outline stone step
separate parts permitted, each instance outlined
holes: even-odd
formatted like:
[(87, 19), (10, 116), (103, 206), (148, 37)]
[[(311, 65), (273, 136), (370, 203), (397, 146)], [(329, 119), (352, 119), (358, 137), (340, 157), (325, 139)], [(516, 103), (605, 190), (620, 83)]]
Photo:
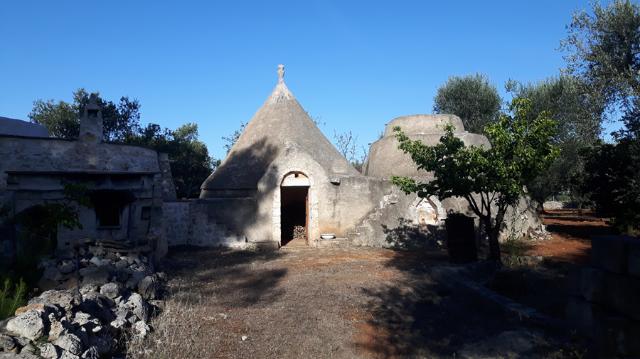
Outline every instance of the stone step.
[(279, 249), (279, 242), (275, 241), (256, 241), (254, 242), (248, 242), (248, 249), (250, 249), (258, 251), (274, 251)]
[(333, 239), (322, 239), (317, 242), (317, 247), (320, 248), (341, 248), (350, 247), (351, 245), (351, 240), (348, 238), (337, 238)]

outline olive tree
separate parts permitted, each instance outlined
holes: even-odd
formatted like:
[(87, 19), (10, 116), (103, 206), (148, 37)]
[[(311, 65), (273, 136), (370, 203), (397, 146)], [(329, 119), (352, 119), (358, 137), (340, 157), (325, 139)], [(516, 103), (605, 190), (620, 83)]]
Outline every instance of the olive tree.
[(438, 113), (453, 114), (459, 116), (463, 122), (466, 130), (475, 133), (482, 133), (485, 125), (497, 119), (501, 105), (501, 99), (495, 86), (491, 85), (486, 76), (479, 74), (460, 77), (450, 77), (446, 83), (439, 88), (434, 99), (434, 112)]

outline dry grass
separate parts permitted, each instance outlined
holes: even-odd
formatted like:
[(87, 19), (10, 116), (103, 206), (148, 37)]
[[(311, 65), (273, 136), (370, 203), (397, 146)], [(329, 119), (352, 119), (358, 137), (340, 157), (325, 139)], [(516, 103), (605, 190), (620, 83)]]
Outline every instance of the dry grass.
[(283, 250), (273, 253), (253, 253), (212, 250), (187, 250), (174, 252), (167, 261), (170, 293), (163, 312), (153, 323), (155, 331), (145, 342), (129, 344), (128, 356), (134, 358), (408, 358), (416, 357), (448, 358), (455, 354), (464, 344), (482, 342), (507, 329), (521, 328), (522, 324), (510, 322), (507, 318), (497, 318), (495, 313), (481, 309), (467, 296), (450, 293), (431, 281), (428, 274), (429, 266), (442, 262), (441, 253), (429, 256), (414, 253), (358, 248), (359, 249)]

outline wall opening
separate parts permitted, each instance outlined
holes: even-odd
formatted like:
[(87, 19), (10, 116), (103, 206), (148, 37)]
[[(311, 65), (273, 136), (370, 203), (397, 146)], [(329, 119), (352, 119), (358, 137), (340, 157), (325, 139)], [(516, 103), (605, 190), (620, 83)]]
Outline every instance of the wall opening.
[(306, 245), (308, 240), (309, 208), (308, 202), (309, 194), (309, 180), (304, 174), (296, 172), (288, 175), (284, 178), (281, 187), (280, 204), (281, 216), (281, 245), (284, 246), (292, 242)]
[(136, 199), (130, 191), (112, 190), (99, 190), (91, 192), (90, 199), (94, 208), (96, 215), (97, 228), (102, 229), (107, 228), (112, 229), (121, 227), (121, 218), (124, 208), (134, 201)]

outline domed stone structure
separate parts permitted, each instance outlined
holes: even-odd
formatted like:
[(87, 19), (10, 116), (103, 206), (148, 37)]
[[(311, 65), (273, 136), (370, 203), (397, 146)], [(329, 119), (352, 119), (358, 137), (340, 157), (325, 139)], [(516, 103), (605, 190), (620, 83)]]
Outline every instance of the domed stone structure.
[(408, 154), (406, 154), (398, 148), (399, 144), (394, 133), (394, 128), (399, 126), (410, 139), (422, 141), (425, 145), (436, 145), (444, 133), (445, 126), (450, 125), (454, 127), (455, 136), (461, 139), (467, 146), (471, 145), (489, 147), (490, 143), (485, 136), (465, 131), (462, 121), (458, 116), (447, 114), (434, 114), (430, 115), (421, 114), (397, 117), (386, 125), (383, 137), (371, 145), (367, 162), (364, 169), (364, 175), (387, 179), (393, 176), (430, 177), (427, 172), (418, 170), (416, 165)]

